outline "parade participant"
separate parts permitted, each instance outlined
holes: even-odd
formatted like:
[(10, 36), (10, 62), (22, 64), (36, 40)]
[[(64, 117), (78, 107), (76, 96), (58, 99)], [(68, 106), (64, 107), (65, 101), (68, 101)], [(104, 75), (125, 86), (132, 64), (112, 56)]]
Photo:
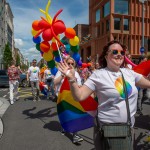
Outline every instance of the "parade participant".
[(12, 59), (11, 65), (8, 69), (9, 84), (10, 96), (10, 103), (11, 105), (14, 104), (14, 101), (19, 99), (18, 96), (18, 90), (20, 75), (22, 72), (20, 69), (20, 67), (16, 67), (15, 65), (15, 61), (13, 60)]
[(47, 99), (53, 99), (51, 100), (55, 99), (55, 95), (54, 84), (54, 75), (51, 74), (50, 69), (51, 68), (47, 68), (44, 72), (44, 78), (45, 82), (47, 85), (48, 86)]
[(35, 59), (33, 59), (32, 64), (32, 65), (33, 66), (29, 67), (27, 75), (27, 81), (30, 81), (31, 86), (32, 90), (33, 99), (34, 103), (36, 101), (40, 101), (39, 94), (39, 84), (40, 74), (40, 70), (38, 66), (37, 68), (36, 62), (37, 64), (37, 60)]
[[(64, 76), (65, 77), (60, 71), (58, 71), (54, 79), (54, 83), (56, 87), (56, 93), (57, 97), (60, 90), (62, 84), (64, 80)], [(69, 67), (70, 68), (75, 68), (75, 60), (71, 57), (70, 57), (65, 60)], [(82, 141), (84, 140), (76, 133), (73, 133), (73, 141), (71, 141), (75, 144)], [(81, 86), (81, 79), (77, 71), (75, 71), (75, 78), (77, 82), (77, 85), (80, 86)], [(62, 128), (62, 134), (65, 134), (65, 132)]]
[[(138, 92), (136, 86), (150, 88), (150, 82), (141, 75), (135, 72), (130, 69), (123, 67), (124, 61), (125, 52), (122, 45), (117, 41), (111, 41), (104, 47), (100, 59), (101, 69), (96, 70), (86, 81), (82, 87), (78, 87), (75, 77), (75, 70), (70, 68), (66, 62), (61, 62), (59, 65), (59, 69), (63, 75), (67, 77), (70, 84), (71, 91), (75, 100), (80, 101), (84, 100), (94, 92), (95, 92), (98, 98), (98, 104), (99, 102), (98, 108), (97, 125), (94, 129), (94, 142), (96, 150), (104, 150), (111, 147), (113, 149), (118, 150), (122, 149), (123, 150), (133, 150), (133, 137), (132, 139), (133, 133), (133, 128), (135, 121), (134, 116), (136, 112), (137, 100)], [(122, 131), (124, 131), (122, 136)]]
[[(138, 88), (138, 92), (137, 107), (137, 114), (142, 115), (143, 115), (142, 110), (142, 106), (143, 102), (149, 98), (149, 93), (148, 95), (149, 90), (146, 88)], [(139, 60), (138, 64), (139, 64), (143, 62), (147, 61), (147, 57), (145, 55), (141, 55), (139, 58)]]

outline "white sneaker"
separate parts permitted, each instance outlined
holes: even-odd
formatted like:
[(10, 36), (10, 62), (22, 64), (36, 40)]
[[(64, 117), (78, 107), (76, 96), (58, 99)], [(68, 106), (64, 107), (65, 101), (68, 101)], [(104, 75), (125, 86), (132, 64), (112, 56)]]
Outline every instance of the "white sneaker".
[(10, 101), (10, 104), (13, 105), (14, 103), (14, 101)]
[(82, 139), (79, 135), (75, 134), (73, 137), (73, 143), (75, 144), (79, 142), (83, 141), (83, 137)]

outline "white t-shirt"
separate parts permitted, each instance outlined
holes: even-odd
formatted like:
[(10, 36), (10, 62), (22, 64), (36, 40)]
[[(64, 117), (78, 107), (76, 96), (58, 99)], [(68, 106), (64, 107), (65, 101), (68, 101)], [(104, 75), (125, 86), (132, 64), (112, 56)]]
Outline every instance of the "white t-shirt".
[[(60, 83), (56, 85), (56, 93), (57, 97), (60, 90), (62, 84), (64, 80), (63, 78)], [(77, 79), (77, 83), (78, 85), (82, 85), (80, 76), (79, 76), (78, 72), (75, 71), (75, 78)], [(59, 71), (58, 70), (57, 74), (56, 74), (54, 79), (56, 79), (61, 76), (61, 72)]]
[[(101, 123), (118, 123), (127, 122), (127, 113), (125, 99), (124, 91), (123, 87), (123, 83), (121, 79), (122, 77), (121, 72), (113, 72), (109, 70), (107, 69), (109, 68), (105, 68), (97, 70), (87, 79), (87, 80), (84, 84), (90, 88), (91, 90), (95, 91), (98, 98), (99, 105), (98, 106), (98, 116)], [(132, 124), (133, 126), (135, 121), (134, 116), (136, 112), (137, 104), (137, 100), (138, 92), (135, 83), (138, 82), (141, 78), (143, 76), (129, 69), (125, 68), (121, 68), (121, 70), (124, 76), (128, 93), (129, 104)]]
[(30, 76), (30, 81), (38, 81), (39, 79), (38, 75), (40, 71), (39, 67), (35, 66), (37, 67), (32, 66), (30, 68), (29, 66), (28, 72)]
[(46, 76), (45, 75), (46, 79), (53, 77), (54, 77), (51, 73), (49, 69), (46, 69), (44, 72), (44, 73)]

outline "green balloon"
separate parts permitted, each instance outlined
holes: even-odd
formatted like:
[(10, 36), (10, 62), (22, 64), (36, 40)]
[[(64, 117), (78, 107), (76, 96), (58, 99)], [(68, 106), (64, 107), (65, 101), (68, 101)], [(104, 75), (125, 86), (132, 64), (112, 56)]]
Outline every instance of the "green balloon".
[(54, 68), (55, 66), (55, 61), (53, 60), (47, 62), (49, 68)]
[(39, 43), (37, 44), (36, 45), (36, 49), (39, 51), (41, 51), (40, 47), (40, 43)]
[(53, 51), (53, 55), (55, 56), (59, 56), (59, 51)]
[(75, 46), (71, 46), (71, 50), (74, 52), (78, 52), (79, 50), (79, 45)]

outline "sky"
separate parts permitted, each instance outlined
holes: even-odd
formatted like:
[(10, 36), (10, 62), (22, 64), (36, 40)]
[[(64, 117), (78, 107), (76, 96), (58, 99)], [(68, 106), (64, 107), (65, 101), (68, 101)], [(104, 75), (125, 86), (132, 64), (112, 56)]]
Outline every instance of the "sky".
[[(39, 8), (45, 10), (48, 0), (23, 0), (25, 1), (19, 0), (6, 0), (10, 5), (14, 18), (13, 20), (14, 24), (14, 29), (15, 47), (20, 49), (20, 50), (24, 57), (31, 61), (35, 58), (39, 61), (41, 58), (40, 52), (36, 50), (34, 42), (32, 41), (32, 37), (33, 37), (31, 33), (32, 26), (32, 22), (35, 20), (40, 20), (41, 18), (40, 19), (41, 16), (46, 17), (40, 12)], [(65, 23), (66, 27), (70, 27), (72, 28), (77, 24), (88, 24), (89, 22), (88, 14), (89, 8), (88, 0), (51, 0), (51, 4), (49, 9), (49, 13), (52, 18), (53, 18), (56, 13), (61, 9), (63, 9), (62, 13), (57, 18), (61, 20)], [(64, 33), (60, 36), (63, 37)]]

